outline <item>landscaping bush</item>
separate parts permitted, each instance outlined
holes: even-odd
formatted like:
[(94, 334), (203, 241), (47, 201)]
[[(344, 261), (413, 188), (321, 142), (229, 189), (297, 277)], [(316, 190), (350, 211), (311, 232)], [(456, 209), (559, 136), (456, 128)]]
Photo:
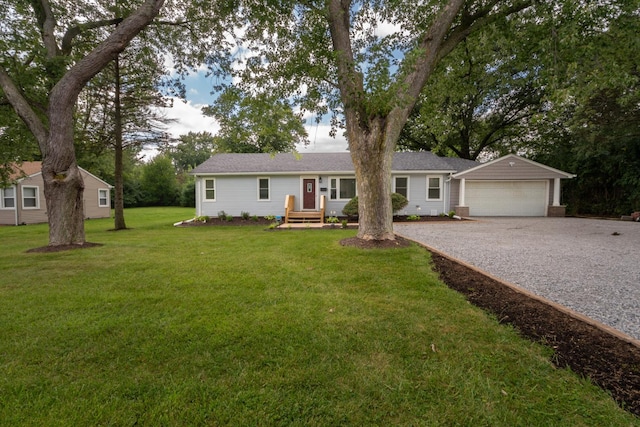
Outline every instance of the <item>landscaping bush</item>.
[(392, 193), (391, 196), (393, 214), (405, 208), (408, 204), (408, 199), (402, 195), (398, 193)]
[(353, 198), (344, 206), (343, 210), (342, 208), (342, 213), (347, 216), (351, 217), (359, 215), (358, 214), (358, 198), (357, 196)]
[[(406, 207), (408, 203), (408, 199), (402, 195), (398, 193), (392, 193), (391, 196), (392, 205), (392, 209), (394, 213)], [(358, 197), (356, 196), (349, 201), (344, 207), (342, 211), (343, 214), (349, 216), (358, 216)]]

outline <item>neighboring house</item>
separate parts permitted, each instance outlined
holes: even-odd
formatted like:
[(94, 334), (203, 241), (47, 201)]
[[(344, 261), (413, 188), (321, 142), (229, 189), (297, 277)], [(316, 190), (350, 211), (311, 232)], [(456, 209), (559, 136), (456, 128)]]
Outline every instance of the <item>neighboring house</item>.
[[(522, 215), (531, 216), (564, 215), (564, 209), (560, 204), (560, 179), (574, 176), (516, 156), (511, 155), (483, 164), (463, 159), (439, 157), (429, 152), (401, 152), (393, 154), (391, 190), (406, 196), (410, 204), (399, 214), (436, 215), (453, 211), (465, 216), (496, 215)], [(191, 172), (196, 178), (196, 216), (216, 216), (223, 211), (228, 215), (238, 216), (243, 212), (260, 216), (272, 215), (284, 216), (286, 195), (295, 195), (295, 211), (319, 211), (320, 197), (325, 196), (325, 215), (340, 215), (343, 207), (356, 193), (355, 173), (349, 152), (340, 153), (276, 154), (216, 154)], [(498, 207), (497, 211), (486, 210), (486, 204)], [(511, 205), (520, 205), (524, 206), (515, 210)]]
[[(41, 172), (41, 162), (24, 162), (18, 167), (14, 167), (14, 171), (10, 178), (17, 184), (0, 189), (0, 225), (15, 225), (43, 223), (48, 221), (44, 192), (44, 184)], [(112, 186), (83, 169), (80, 168), (85, 187), (83, 198), (85, 218), (102, 218), (109, 217), (111, 212), (110, 197), (110, 190)]]

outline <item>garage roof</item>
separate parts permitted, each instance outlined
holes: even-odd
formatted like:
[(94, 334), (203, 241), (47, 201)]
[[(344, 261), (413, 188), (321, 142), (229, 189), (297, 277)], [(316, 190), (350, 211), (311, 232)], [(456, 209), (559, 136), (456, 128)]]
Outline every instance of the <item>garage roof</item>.
[(525, 158), (512, 154), (497, 159), (468, 169), (454, 174), (452, 178), (495, 180), (512, 180), (543, 179), (566, 178), (574, 178), (576, 175), (559, 170)]

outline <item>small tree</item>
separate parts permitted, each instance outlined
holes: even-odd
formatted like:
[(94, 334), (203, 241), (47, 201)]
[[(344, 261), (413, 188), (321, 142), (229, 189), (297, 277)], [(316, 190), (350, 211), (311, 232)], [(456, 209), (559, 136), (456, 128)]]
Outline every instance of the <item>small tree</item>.
[(179, 204), (178, 201), (179, 191), (176, 176), (175, 169), (170, 158), (163, 155), (159, 155), (143, 167), (142, 178), (142, 188), (144, 195), (144, 203), (148, 206), (175, 206)]

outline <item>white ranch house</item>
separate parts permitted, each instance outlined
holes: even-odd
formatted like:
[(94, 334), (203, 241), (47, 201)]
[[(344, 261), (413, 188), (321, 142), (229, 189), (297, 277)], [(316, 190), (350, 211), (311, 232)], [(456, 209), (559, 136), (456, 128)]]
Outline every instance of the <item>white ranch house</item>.
[[(575, 176), (515, 155), (509, 155), (487, 163), (480, 163), (463, 159), (440, 157), (428, 152), (396, 152), (392, 164), (392, 190), (407, 197), (409, 204), (400, 214), (413, 215), (437, 215), (453, 211), (462, 216), (563, 216), (565, 211), (561, 203), (560, 180)], [(290, 194), (296, 212), (319, 213), (324, 207), (324, 215), (340, 215), (345, 204), (356, 195), (355, 175), (350, 153), (274, 154), (216, 154), (191, 172), (196, 178), (196, 216), (216, 216), (223, 210), (227, 215), (240, 216), (242, 212), (260, 216), (285, 216), (285, 201)]]

